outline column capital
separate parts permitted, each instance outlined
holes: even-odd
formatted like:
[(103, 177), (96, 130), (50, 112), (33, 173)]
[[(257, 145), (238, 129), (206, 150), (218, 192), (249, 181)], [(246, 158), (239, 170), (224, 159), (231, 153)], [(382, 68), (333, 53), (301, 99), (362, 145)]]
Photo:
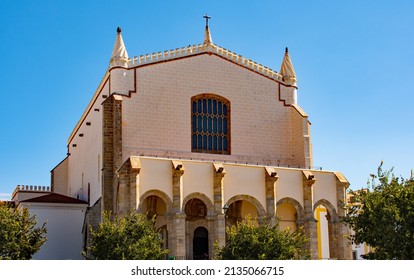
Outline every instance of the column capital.
[(307, 170), (302, 170), (303, 179), (304, 185), (305, 186), (311, 187), (314, 184), (316, 180), (312, 172)]
[(223, 164), (219, 163), (213, 163), (213, 167), (214, 167), (215, 174), (222, 174), (224, 176), (226, 174), (226, 170), (224, 168)]
[(349, 181), (345, 178), (343, 174), (339, 172), (335, 172), (334, 174), (336, 179), (337, 185), (345, 188), (346, 190), (350, 185)]
[(185, 169), (182, 162), (180, 161), (174, 160), (170, 161), (172, 162), (173, 170), (176, 171), (182, 171), (183, 174), (185, 170)]
[(265, 169), (266, 173), (265, 171), (266, 180), (269, 180), (275, 182), (279, 179), (279, 177), (275, 168), (271, 167), (265, 167)]

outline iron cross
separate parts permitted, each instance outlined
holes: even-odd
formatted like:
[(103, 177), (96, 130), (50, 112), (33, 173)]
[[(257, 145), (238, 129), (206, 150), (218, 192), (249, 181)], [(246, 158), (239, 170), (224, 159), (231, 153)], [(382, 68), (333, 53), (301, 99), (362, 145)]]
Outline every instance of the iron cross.
[(207, 14), (204, 16), (202, 17), (206, 19), (206, 27), (208, 27), (208, 20), (212, 18), (207, 15), (209, 14)]

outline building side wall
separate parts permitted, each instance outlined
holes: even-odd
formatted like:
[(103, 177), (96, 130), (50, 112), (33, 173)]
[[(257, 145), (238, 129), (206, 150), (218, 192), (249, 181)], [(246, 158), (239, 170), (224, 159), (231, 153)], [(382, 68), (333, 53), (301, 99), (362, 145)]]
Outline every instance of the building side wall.
[(62, 162), (51, 171), (52, 183), (51, 181), (52, 192), (58, 193), (60, 194), (69, 196), (70, 195), (68, 185), (68, 158), (65, 158)]
[[(109, 91), (109, 84), (107, 83), (102, 90), (102, 94), (99, 95), (74, 136), (68, 145), (68, 150), (69, 154), (68, 161), (68, 187), (69, 195), (86, 201), (90, 200), (90, 205), (92, 205), (101, 197), (102, 155), (102, 106), (101, 104), (104, 99), (101, 95), (107, 95)], [(88, 199), (88, 186), (90, 186), (90, 196)]]
[[(30, 204), (24, 203), (23, 207), (29, 208), (30, 215), (36, 215), (37, 223), (39, 226), (46, 222), (47, 232), (47, 241), (43, 244), (41, 248), (37, 253), (33, 255), (33, 259), (44, 260), (44, 259), (53, 260), (76, 259), (80, 260), (83, 259), (81, 252), (83, 249), (82, 230), (86, 206), (64, 207), (66, 206), (51, 204)], [(62, 237), (64, 237), (64, 242), (62, 242)]]
[(305, 146), (304, 136), (306, 133), (306, 127), (303, 127), (304, 120), (307, 123), (307, 119), (300, 115), (298, 111), (291, 107), (291, 122), (292, 124), (291, 129), (292, 131), (290, 141), (293, 148), (293, 153), (298, 162), (306, 162), (305, 159), (305, 149), (304, 144)]
[[(295, 150), (303, 149), (303, 145), (297, 149), (298, 144), (291, 141), (291, 123), (290, 106), (285, 105), (283, 101), (279, 101), (279, 83), (213, 55), (204, 54), (198, 56), (145, 66), (129, 70), (128, 78), (134, 72), (136, 83), (136, 93), (132, 92), (130, 98), (124, 98), (123, 105), (123, 162), (131, 155), (153, 155), (191, 158), (224, 160), (241, 162), (275, 164), (279, 163), (285, 165), (304, 165), (303, 160), (295, 156)], [(231, 156), (191, 153), (191, 97), (206, 93), (213, 93), (224, 97), (231, 101)]]

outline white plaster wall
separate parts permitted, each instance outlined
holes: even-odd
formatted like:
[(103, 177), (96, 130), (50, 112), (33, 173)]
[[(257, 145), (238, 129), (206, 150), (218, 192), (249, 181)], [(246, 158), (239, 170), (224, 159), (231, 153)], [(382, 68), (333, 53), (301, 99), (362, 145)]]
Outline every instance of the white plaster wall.
[[(214, 184), (213, 179), (213, 170), (214, 168), (212, 163), (194, 162), (185, 161), (183, 163), (185, 170), (183, 177), (183, 187), (184, 185), (183, 196), (185, 198), (190, 194), (195, 192), (199, 192), (205, 194), (210, 200), (214, 205), (214, 192), (213, 188)], [(183, 204), (183, 208), (185, 207)]]
[(303, 206), (303, 186), (302, 171), (297, 169), (288, 169), (276, 168), (279, 178), (276, 183), (276, 202), (283, 198), (288, 197), (292, 198), (296, 200)]
[(139, 175), (140, 185), (140, 196), (146, 192), (153, 189), (160, 190), (166, 193), (172, 201), (172, 164), (170, 160), (155, 159), (147, 158), (141, 158), (141, 170)]
[[(68, 159), (68, 183), (70, 192), (70, 196), (77, 197), (79, 194), (79, 199), (87, 201), (88, 187), (88, 182), (90, 185), (90, 205), (92, 205), (101, 197), (102, 157), (102, 108), (101, 104), (103, 101), (102, 95), (107, 93), (109, 90), (108, 82), (103, 89), (101, 94), (97, 99), (91, 108), (79, 129), (69, 144), (69, 151), (70, 155)], [(90, 126), (86, 126), (86, 122), (91, 122)], [(71, 146), (74, 144), (78, 145), (75, 147)], [(93, 109), (99, 109), (99, 112), (98, 112)], [(78, 136), (83, 133), (83, 137)]]
[(325, 199), (329, 201), (334, 207), (337, 212), (336, 186), (336, 178), (334, 174), (335, 173), (330, 172), (312, 171), (315, 177), (315, 182), (313, 186), (313, 192), (314, 200), (313, 198), (314, 203), (318, 202), (321, 199)]
[(361, 243), (357, 245), (356, 244), (352, 244), (352, 250), (355, 251), (356, 251), (357, 260), (363, 260), (362, 255), (369, 253), (369, 248), (365, 243)]
[(322, 259), (329, 259), (330, 257), (329, 244), (329, 231), (328, 220), (326, 219), (327, 211), (325, 207), (320, 206), (316, 212), (315, 210), (315, 219), (318, 220), (317, 226), (318, 230), (318, 246), (319, 246), (318, 250), (319, 258)]
[(33, 204), (22, 203), (23, 207), (28, 207), (30, 215), (35, 215), (39, 226), (40, 225), (47, 221), (46, 227), (47, 229), (47, 240), (38, 252), (33, 257), (33, 259), (43, 260), (44, 259), (54, 260), (73, 259), (83, 259), (80, 253), (83, 249), (82, 244), (82, 230), (86, 206), (54, 204), (40, 203)]
[(225, 203), (234, 196), (242, 194), (249, 195), (256, 198), (260, 202), (264, 209), (266, 209), (265, 184), (265, 171), (263, 167), (232, 165), (226, 164), (224, 166), (226, 173), (224, 177), (224, 201)]

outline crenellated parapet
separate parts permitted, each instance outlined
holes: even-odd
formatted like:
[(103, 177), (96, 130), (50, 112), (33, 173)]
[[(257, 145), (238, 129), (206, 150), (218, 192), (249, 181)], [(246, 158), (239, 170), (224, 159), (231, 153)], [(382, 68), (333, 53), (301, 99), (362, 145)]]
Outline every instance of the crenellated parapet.
[(45, 186), (27, 185), (18, 185), (15, 190), (14, 192), (21, 191), (29, 191), (46, 192), (50, 192), (50, 186)]
[(12, 200), (17, 202), (35, 197), (41, 196), (47, 194), (51, 192), (51, 190), (50, 186), (46, 186), (26, 185), (17, 185), (15, 189), (12, 194)]
[(144, 65), (166, 61), (206, 53), (215, 54), (221, 57), (239, 65), (274, 80), (283, 82), (283, 77), (277, 72), (265, 66), (224, 48), (211, 43), (212, 44), (201, 44), (168, 50), (137, 56), (130, 60), (129, 65), (130, 68), (136, 67)]

